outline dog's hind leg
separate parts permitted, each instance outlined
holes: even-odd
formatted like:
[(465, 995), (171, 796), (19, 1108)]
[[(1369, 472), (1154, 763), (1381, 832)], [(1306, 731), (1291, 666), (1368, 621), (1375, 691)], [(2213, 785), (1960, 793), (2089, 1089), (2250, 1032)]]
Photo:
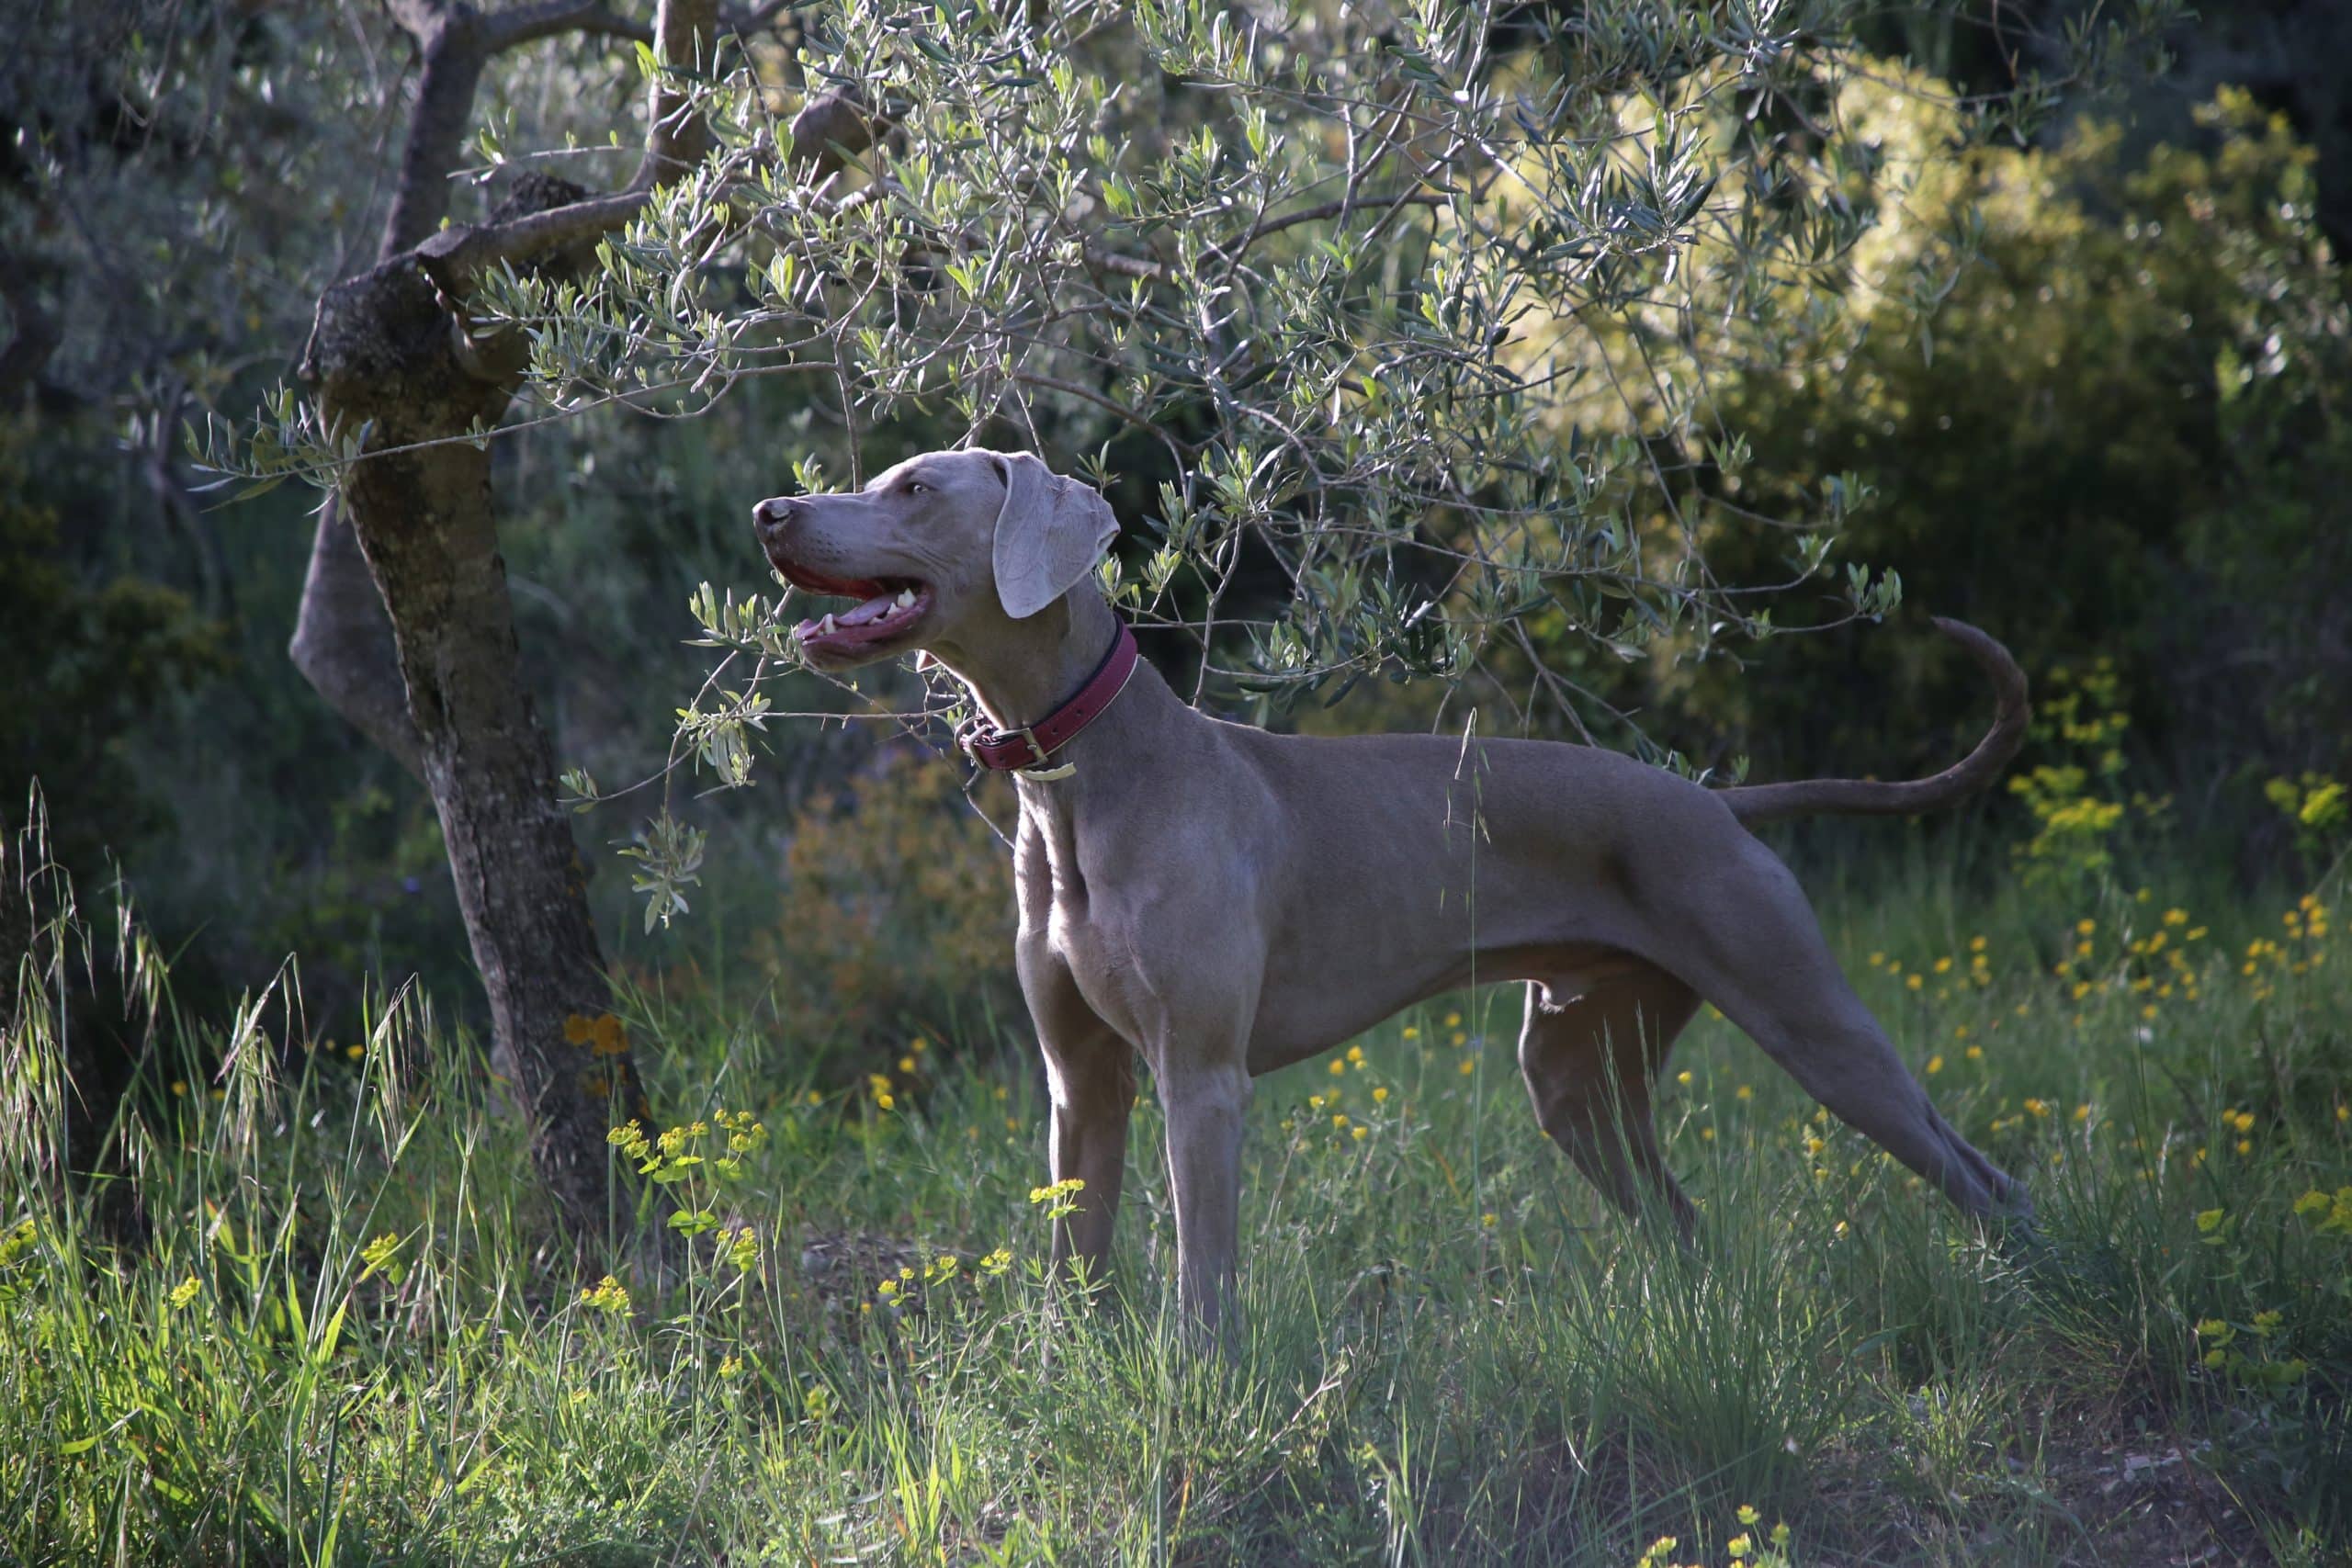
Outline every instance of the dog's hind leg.
[(1673, 1040), (1692, 1016), (1698, 998), (1689, 987), (1661, 969), (1636, 961), (1566, 1000), (1542, 985), (1530, 984), (1519, 1052), (1521, 1071), (1541, 1125), (1612, 1204), (1637, 1218), (1646, 1206), (1662, 1205), (1686, 1236), (1692, 1227), (1693, 1211), (1664, 1161), (1656, 1129), (1651, 1087)]
[(1751, 844), (1706, 886), (1695, 888), (1671, 913), (1679, 932), (1675, 967), (1752, 1038), (1815, 1100), (1938, 1187), (1957, 1205), (1973, 1214), (2017, 1213), (2028, 1208), (2022, 1187), (1991, 1163), (1940, 1117), (1870, 1011), (1844, 979), (1793, 877), (1761, 844)]

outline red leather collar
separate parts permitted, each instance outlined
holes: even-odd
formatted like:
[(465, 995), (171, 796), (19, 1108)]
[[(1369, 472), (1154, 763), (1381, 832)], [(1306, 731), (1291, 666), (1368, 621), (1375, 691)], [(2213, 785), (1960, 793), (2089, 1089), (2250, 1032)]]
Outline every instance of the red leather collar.
[(1072, 696), (1046, 717), (1028, 727), (1001, 731), (976, 715), (957, 729), (956, 740), (978, 766), (996, 771), (1043, 769), (1054, 754), (1110, 706), (1133, 673), (1140, 657), (1131, 629), (1121, 620), (1116, 639), (1095, 671)]

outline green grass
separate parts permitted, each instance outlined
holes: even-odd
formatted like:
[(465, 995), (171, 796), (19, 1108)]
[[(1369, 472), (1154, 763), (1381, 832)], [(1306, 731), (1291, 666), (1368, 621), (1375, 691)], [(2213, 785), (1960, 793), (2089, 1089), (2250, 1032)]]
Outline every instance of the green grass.
[[(809, 1095), (792, 1040), (760, 1012), (633, 999), (628, 1027), (681, 1136), (654, 1213), (707, 1214), (671, 1284), (556, 1247), (513, 1121), (481, 1100), (472, 1051), (412, 994), (373, 1010), (364, 1041), (305, 1045), (288, 976), (234, 1020), (175, 1019), (161, 961), (135, 951), (129, 967), (161, 1010), (151, 1054), (117, 1128), (121, 1176), (70, 1185), (58, 1173), (65, 1103), (55, 1036), (74, 979), (56, 941), (1, 1057), (0, 1562), (1986, 1562), (2336, 1560), (2352, 1545), (2352, 954), (2327, 921), (2207, 901), (2167, 926), (2165, 891), (2073, 908), (2013, 892), (1973, 902), (1924, 872), (1894, 895), (1831, 895), (1827, 923), (1855, 977), (1957, 1126), (2035, 1188), (2041, 1240), (1983, 1235), (1810, 1104), (1720, 1019), (1702, 1018), (1673, 1056), (1663, 1122), (1704, 1223), (1688, 1253), (1608, 1214), (1532, 1124), (1510, 1056), (1518, 1001), (1507, 987), (1418, 1011), (1361, 1041), (1363, 1065), (1305, 1064), (1261, 1082), (1248, 1147), (1242, 1337), (1229, 1363), (1184, 1355), (1166, 1291), (1173, 1236), (1148, 1086), (1137, 1112), (1114, 1303), (1064, 1311), (1044, 1287), (1043, 1108), (1025, 1058), (977, 1035), (873, 1064), (890, 1082)], [(717, 1111), (756, 1113), (731, 1156)], [(2055, 976), (2088, 918), (2090, 958)]]

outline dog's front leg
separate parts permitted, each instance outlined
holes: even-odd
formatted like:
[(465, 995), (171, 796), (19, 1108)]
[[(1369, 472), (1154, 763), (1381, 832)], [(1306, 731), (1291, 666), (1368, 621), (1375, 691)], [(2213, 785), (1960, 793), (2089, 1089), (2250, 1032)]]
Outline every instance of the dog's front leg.
[(1088, 1283), (1102, 1280), (1107, 1271), (1123, 1179), (1127, 1129), (1136, 1089), (1133, 1047), (1097, 1020), (1089, 1030), (1040, 1031), (1052, 1104), (1050, 1155), (1052, 1177), (1057, 1183), (1076, 1180), (1083, 1185), (1068, 1201), (1072, 1211), (1054, 1223), (1050, 1275), (1059, 1280), (1075, 1262)]
[(1229, 1315), (1236, 1287), (1241, 1136), (1252, 1087), (1238, 1042), (1229, 1042), (1203, 1060), (1182, 1048), (1162, 1052), (1157, 1070), (1165, 1110), (1168, 1167), (1178, 1235), (1178, 1292), (1181, 1311), (1204, 1332), (1231, 1338)]
[(1071, 1262), (1080, 1263), (1087, 1280), (1100, 1280), (1107, 1271), (1123, 1178), (1127, 1130), (1136, 1088), (1134, 1049), (1088, 1004), (1068, 965), (1035, 931), (1024, 931), (1016, 951), (1018, 973), (1038, 1036), (1052, 1100), (1049, 1154), (1053, 1181), (1084, 1184), (1068, 1201), (1071, 1212), (1054, 1222), (1050, 1277), (1059, 1281)]

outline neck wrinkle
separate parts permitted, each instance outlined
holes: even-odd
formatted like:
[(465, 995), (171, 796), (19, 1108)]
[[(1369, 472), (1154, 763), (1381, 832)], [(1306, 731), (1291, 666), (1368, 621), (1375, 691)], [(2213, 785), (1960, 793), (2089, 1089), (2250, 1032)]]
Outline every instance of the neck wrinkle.
[(1038, 637), (1026, 660), (1006, 660), (1007, 667), (984, 672), (956, 670), (992, 724), (1003, 730), (1015, 730), (1042, 721), (1072, 697), (1102, 663), (1117, 635), (1117, 619), (1105, 602), (1096, 595), (1072, 593), (1039, 614)]

